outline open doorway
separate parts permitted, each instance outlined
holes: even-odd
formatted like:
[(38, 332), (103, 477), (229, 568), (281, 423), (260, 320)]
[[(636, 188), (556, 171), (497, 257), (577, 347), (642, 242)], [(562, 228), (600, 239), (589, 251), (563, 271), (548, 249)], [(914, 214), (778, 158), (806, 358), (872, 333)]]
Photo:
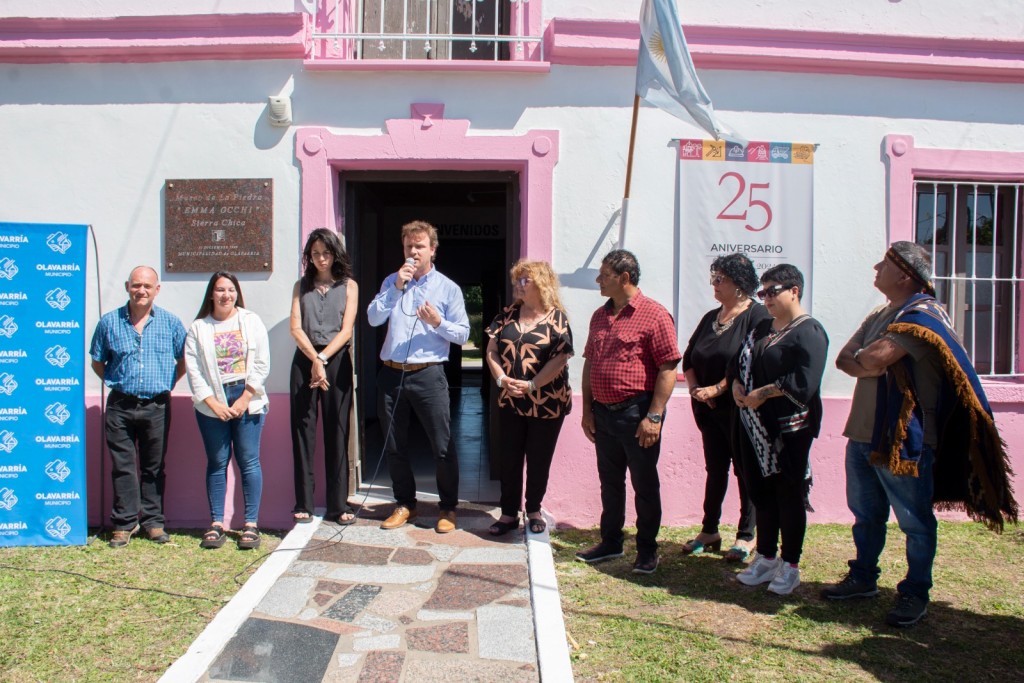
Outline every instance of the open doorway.
[[(478, 502), (498, 501), (497, 468), (490, 445), (494, 427), (490, 406), (494, 398), (482, 353), (487, 341), (482, 329), (508, 301), (511, 293), (506, 272), (519, 255), (519, 199), (518, 174), (505, 172), (342, 172), (340, 185), (345, 207), (345, 237), (360, 287), (360, 310), (364, 312), (385, 277), (399, 268), (404, 260), (400, 238), (401, 225), (421, 218), (437, 227), (439, 240), (435, 266), (463, 289), (471, 324), (470, 342), (464, 347), (452, 347), (446, 369), (452, 397), (452, 434), (460, 465), (460, 499)], [(383, 442), (374, 381), (380, 366), (379, 353), (387, 327), (371, 328), (360, 314), (355, 347), (359, 389), (356, 394), (361, 466), (364, 483), (376, 477), (376, 484), (390, 486), (385, 463), (379, 463)], [(433, 461), (425, 439), (415, 425), (409, 441), (419, 492), (436, 493)]]

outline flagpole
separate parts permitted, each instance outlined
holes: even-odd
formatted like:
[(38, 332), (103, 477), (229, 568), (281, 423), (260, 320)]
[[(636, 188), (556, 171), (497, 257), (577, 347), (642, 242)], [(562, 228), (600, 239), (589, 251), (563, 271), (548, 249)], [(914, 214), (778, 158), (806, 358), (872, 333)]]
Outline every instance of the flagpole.
[(620, 216), (619, 242), (618, 244), (619, 248), (624, 248), (625, 231), (628, 209), (635, 144), (640, 99), (640, 95), (635, 95), (634, 99), (632, 117), (630, 137), (628, 152), (626, 175), (624, 193)]
[(640, 99), (638, 93), (634, 98), (628, 154), (624, 194), (624, 200), (628, 200), (630, 195), (630, 191), (633, 161)]

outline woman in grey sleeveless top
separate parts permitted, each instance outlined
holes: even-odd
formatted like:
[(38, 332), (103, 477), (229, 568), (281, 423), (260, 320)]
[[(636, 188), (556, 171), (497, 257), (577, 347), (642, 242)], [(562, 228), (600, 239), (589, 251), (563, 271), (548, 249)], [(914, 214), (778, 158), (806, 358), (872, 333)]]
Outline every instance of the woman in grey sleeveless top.
[(296, 503), (293, 509), (293, 517), (298, 524), (311, 521), (314, 508), (314, 474), (313, 459), (316, 448), (318, 403), (322, 412), (326, 479), (326, 520), (349, 525), (355, 518), (347, 501), (348, 483), (348, 459), (347, 455), (349, 416), (352, 398), (352, 366), (349, 348), (358, 306), (358, 287), (353, 279), (350, 260), (336, 234), (323, 227), (310, 233), (303, 251), (304, 274), (294, 285), (291, 310), (291, 334), (298, 346), (292, 362), (290, 380), (291, 402), (291, 429), (293, 448)]

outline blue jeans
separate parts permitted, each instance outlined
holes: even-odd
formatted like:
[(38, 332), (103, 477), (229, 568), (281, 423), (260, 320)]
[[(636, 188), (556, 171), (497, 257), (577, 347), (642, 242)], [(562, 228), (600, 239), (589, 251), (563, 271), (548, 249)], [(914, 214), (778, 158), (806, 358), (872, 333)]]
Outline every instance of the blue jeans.
[[(265, 414), (246, 414), (226, 422), (196, 411), (198, 425), (204, 444), (207, 456), (206, 480), (211, 517), (214, 522), (223, 522), (227, 469), (233, 449), (241, 475), (243, 493), (245, 504), (245, 523), (257, 523), (262, 491), (262, 473), (259, 458), (259, 447)], [(244, 384), (227, 387), (226, 392), (229, 405), (239, 398), (244, 390)]]
[(854, 578), (874, 584), (880, 574), (878, 560), (884, 547), (890, 506), (894, 511), (900, 528), (906, 536), (907, 576), (896, 586), (899, 592), (928, 600), (932, 581), (932, 568), (937, 546), (937, 523), (933, 510), (933, 478), (934, 450), (925, 445), (919, 465), (917, 477), (893, 475), (888, 468), (871, 465), (871, 444), (850, 440), (846, 452), (847, 502), (856, 519), (852, 531), (858, 557), (848, 563)]

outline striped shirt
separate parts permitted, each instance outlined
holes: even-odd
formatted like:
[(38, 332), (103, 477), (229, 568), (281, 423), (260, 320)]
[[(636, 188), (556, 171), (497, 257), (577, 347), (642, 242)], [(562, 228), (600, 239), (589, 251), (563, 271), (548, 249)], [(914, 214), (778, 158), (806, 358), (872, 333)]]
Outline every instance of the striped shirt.
[(176, 362), (183, 357), (186, 330), (178, 317), (154, 305), (141, 334), (132, 326), (127, 305), (104, 315), (98, 323), (92, 339), (90, 354), (93, 360), (104, 364), (104, 383), (110, 389), (143, 399), (148, 399), (171, 390), (176, 382)]
[(644, 392), (653, 392), (660, 366), (669, 363), (678, 363), (681, 357), (678, 347), (675, 327), (672, 317), (662, 305), (638, 291), (616, 316), (611, 300), (596, 310), (592, 317), (584, 355), (590, 362), (590, 382), (594, 401), (605, 404), (616, 404)]

